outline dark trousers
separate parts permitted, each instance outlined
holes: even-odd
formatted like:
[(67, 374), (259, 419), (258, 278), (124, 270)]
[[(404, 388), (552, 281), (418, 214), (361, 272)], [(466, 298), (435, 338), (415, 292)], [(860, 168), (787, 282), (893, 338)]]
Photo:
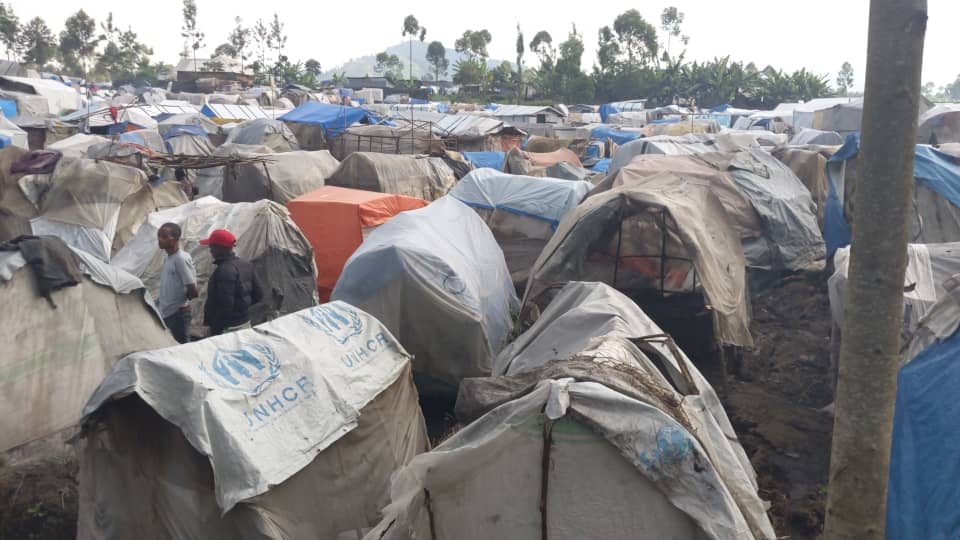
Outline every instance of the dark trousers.
[(171, 332), (178, 343), (186, 343), (190, 341), (190, 327), (192, 319), (192, 315), (189, 308), (184, 308), (179, 310), (171, 316), (164, 319), (164, 323)]

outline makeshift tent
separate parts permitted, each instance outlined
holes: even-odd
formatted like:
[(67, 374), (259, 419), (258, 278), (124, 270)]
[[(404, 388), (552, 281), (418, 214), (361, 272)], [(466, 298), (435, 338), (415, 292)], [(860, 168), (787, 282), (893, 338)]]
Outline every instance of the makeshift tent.
[(603, 141), (609, 140), (619, 145), (622, 145), (644, 136), (643, 132), (639, 130), (626, 130), (604, 125), (594, 128), (591, 132), (591, 139)]
[(475, 168), (487, 168), (502, 171), (504, 167), (506, 152), (461, 152), (461, 154), (466, 161)]
[(293, 220), (313, 246), (317, 272), (317, 282), (320, 301), (324, 302), (328, 300), (346, 262), (372, 231), (401, 212), (421, 208), (427, 205), (426, 201), (409, 197), (329, 186), (324, 186), (287, 202), (287, 207)]
[[(682, 176), (665, 173), (646, 179), (642, 185), (627, 184), (588, 198), (563, 218), (556, 232), (532, 268), (524, 299), (524, 305), (537, 303), (541, 294), (556, 283), (579, 280), (604, 282), (641, 301), (641, 306), (648, 311), (674, 305), (708, 305), (715, 340), (721, 344), (744, 347), (752, 345), (749, 324), (743, 251), (732, 221), (717, 197), (697, 182), (686, 181)], [(664, 318), (656, 318), (661, 326), (669, 326)]]
[(79, 250), (72, 250), (56, 237), (41, 237), (5, 246), (0, 251), (0, 288), (7, 308), (0, 313), (0, 321), (11, 342), (0, 359), (0, 369), (5, 374), (0, 380), (0, 452), (48, 436), (73, 426), (79, 421), (83, 404), (119, 358), (136, 351), (174, 345), (173, 337), (166, 331), (149, 295), (138, 279)]
[[(910, 208), (910, 243), (943, 243), (960, 241), (960, 159), (926, 145), (917, 145), (915, 150), (914, 169), (915, 181)], [(828, 160), (828, 193), (824, 211), (825, 233), (828, 256), (832, 256), (834, 250), (850, 244), (850, 223), (854, 210), (852, 205), (859, 165), (859, 136), (848, 136), (847, 143)]]
[(211, 102), (204, 105), (200, 112), (206, 116), (220, 123), (227, 121), (237, 121), (239, 122), (261, 118), (265, 119), (272, 118), (268, 113), (258, 106), (250, 105), (242, 105), (222, 103), (213, 103)]
[(414, 356), (414, 370), (420, 377), (420, 389), (423, 394), (452, 393), (463, 377), (489, 375), (492, 359), (506, 343), (518, 303), (502, 253), (492, 233), (472, 209), (452, 197), (444, 197), (425, 208), (401, 213), (372, 232), (347, 262), (331, 297), (353, 304), (374, 315), (389, 328)]
[(593, 186), (588, 182), (511, 175), (485, 168), (471, 171), (448, 194), (471, 207), (486, 221), (503, 252), (507, 266), (514, 284), (521, 287), (525, 284), (530, 269), (565, 214), (580, 203)]
[(283, 204), (301, 195), (324, 185), (325, 179), (336, 171), (340, 164), (327, 150), (313, 152), (299, 151), (269, 154), (269, 160), (261, 163), (239, 164), (230, 164), (223, 168), (222, 200), (229, 202), (251, 202), (267, 199)]
[(0, 204), (0, 242), (5, 242), (24, 235), (31, 235), (32, 231), (28, 220), (1, 206)]
[(23, 130), (0, 113), (0, 137), (5, 138), (5, 144), (1, 148), (7, 146), (16, 146), (24, 149), (28, 149), (28, 137), (27, 132)]
[(863, 100), (856, 102), (838, 104), (826, 109), (814, 111), (813, 121), (810, 126), (806, 126), (796, 120), (797, 113), (795, 110), (795, 126), (799, 128), (808, 127), (825, 131), (837, 132), (841, 135), (860, 132), (863, 113)]
[(19, 184), (19, 180), (25, 175), (11, 172), (11, 166), (26, 155), (27, 151), (14, 145), (0, 149), (0, 206), (15, 215), (23, 218), (30, 219), (36, 216), (36, 207), (25, 195)]
[(295, 136), (286, 125), (278, 120), (260, 118), (243, 122), (231, 129), (226, 139), (226, 143), (249, 145), (259, 145), (266, 146), (278, 153), (295, 151), (300, 149)]
[[(57, 236), (73, 247), (81, 249), (106, 262), (132, 238), (149, 213), (161, 207), (157, 191), (163, 190), (163, 199), (178, 196), (176, 190), (148, 185), (144, 171), (135, 168), (104, 161), (62, 157), (51, 174), (29, 175), (21, 178), (19, 183), (24, 193), (37, 209), (37, 213), (30, 223), (35, 234)], [(186, 202), (188, 198), (180, 192), (178, 203)]]
[(838, 146), (843, 144), (844, 140), (842, 136), (835, 131), (825, 131), (814, 129), (803, 129), (793, 137), (789, 142), (790, 146), (807, 145)]
[(666, 137), (662, 136), (639, 139), (632, 141), (620, 146), (612, 156), (612, 160), (608, 170), (609, 174), (614, 174), (622, 167), (628, 164), (635, 156), (648, 154), (683, 155), (693, 155), (716, 151), (716, 147), (712, 137), (704, 135), (687, 135), (680, 137)]
[(255, 324), (317, 304), (316, 273), (311, 246), (283, 206), (267, 200), (251, 203), (225, 203), (210, 197), (205, 197), (180, 206), (151, 214), (128, 245), (113, 258), (112, 263), (140, 278), (154, 295), (158, 295), (164, 254), (157, 247), (157, 231), (166, 222), (178, 223), (182, 230), (180, 248), (190, 253), (195, 265), (200, 296), (192, 301), (193, 318), (191, 333), (196, 336), (205, 336), (208, 330), (203, 326), (203, 308), (209, 278), (214, 270), (213, 258), (206, 246), (199, 245), (199, 241), (208, 237), (214, 229), (227, 229), (237, 237), (236, 255), (253, 264), (265, 295), (264, 301), (250, 309), (251, 321)]
[(198, 127), (202, 129), (207, 135), (215, 135), (220, 133), (220, 127), (206, 116), (198, 113), (188, 113), (184, 114), (178, 114), (169, 116), (163, 119), (158, 122), (158, 130), (162, 135), (166, 136), (168, 131), (173, 128), (182, 128), (187, 126)]
[(355, 152), (347, 157), (335, 172), (327, 178), (327, 185), (408, 196), (433, 201), (443, 196), (452, 188), (456, 181), (454, 171), (440, 158), (421, 156), (395, 155), (366, 152)]
[(258, 327), (176, 347), (138, 353), (124, 358), (103, 382), (84, 409), (86, 420), (80, 443), (78, 539), (117, 538), (236, 539), (357, 538), (378, 520), (378, 510), (387, 499), (390, 474), (430, 446), (410, 374), (410, 357), (385, 327), (368, 314), (340, 302), (306, 309)]
[[(855, 123), (857, 127), (854, 131), (859, 131), (859, 121), (853, 120), (858, 115), (862, 115), (862, 98), (851, 98), (842, 97), (838, 98), (823, 98), (813, 99), (805, 103), (791, 105), (792, 119), (792, 125), (797, 132), (806, 128), (813, 128), (825, 130), (838, 131), (842, 130), (827, 126), (827, 119), (846, 120), (845, 124), (849, 126)], [(773, 114), (777, 114), (787, 120), (787, 116), (780, 113), (786, 113), (788, 109), (785, 108), (781, 111), (773, 111)], [(822, 112), (838, 106), (837, 110), (825, 117)], [(859, 111), (852, 110), (849, 106), (859, 106)], [(818, 112), (821, 113), (818, 122)]]
[(306, 124), (321, 127), (324, 137), (328, 140), (336, 137), (350, 126), (358, 122), (369, 123), (379, 123), (381, 119), (366, 109), (308, 101), (295, 109), (283, 115), (278, 119), (284, 122)]
[(107, 138), (97, 135), (79, 133), (46, 146), (46, 149), (59, 151), (66, 157), (80, 158), (85, 156), (87, 149), (93, 146), (109, 142)]
[[(393, 540), (427, 537), (524, 539), (543, 534), (559, 539), (600, 538), (771, 538), (775, 535), (757, 491), (756, 476), (714, 391), (685, 355), (629, 299), (600, 283), (567, 283), (534, 326), (500, 354), (521, 362), (498, 365), (500, 377), (464, 380), (456, 405), (461, 422), (478, 418), (429, 453), (419, 456), (393, 476), (390, 504), (384, 510), (384, 520), (365, 538)], [(549, 512), (541, 511), (546, 500)]]
[(779, 147), (771, 151), (772, 155), (791, 169), (809, 191), (817, 209), (817, 221), (822, 232), (824, 229), (824, 212), (828, 190), (827, 181), (827, 160), (835, 153), (836, 147), (830, 146), (811, 146), (802, 147), (790, 146)]
[(920, 143), (927, 143), (932, 145), (950, 143), (960, 143), (960, 104), (940, 104), (927, 111), (920, 116), (916, 140)]
[[(81, 108), (81, 97), (77, 90), (69, 87), (58, 81), (44, 79), (8, 76), (0, 76), (0, 89), (13, 92), (19, 92), (27, 94), (33, 94), (44, 97), (48, 104), (48, 109), (44, 113), (58, 115), (65, 111), (73, 111)], [(23, 110), (18, 107), (22, 115)]]
[(375, 152), (389, 154), (415, 155), (420, 154), (437, 154), (444, 151), (446, 147), (443, 138), (436, 134), (425, 125), (421, 125), (414, 128), (408, 127), (403, 128), (386, 125), (356, 125), (346, 129), (334, 139), (329, 141), (330, 148), (335, 157), (342, 160), (354, 152)]
[(959, 517), (956, 502), (960, 496), (960, 484), (954, 481), (960, 465), (955, 449), (960, 442), (955, 425), (960, 413), (960, 402), (956, 398), (960, 383), (960, 341), (957, 331), (960, 326), (960, 306), (958, 302), (958, 280), (953, 278), (948, 285), (948, 293), (932, 309), (909, 341), (902, 358), (903, 364), (899, 371), (892, 437), (887, 502), (886, 536), (892, 539), (950, 538), (956, 534)]
[[(193, 185), (197, 188), (199, 196), (212, 196), (219, 199), (223, 199), (224, 166), (197, 170)], [(230, 144), (223, 144), (215, 149), (211, 155), (221, 157), (229, 156), (237, 158), (248, 155), (272, 154), (272, 150), (264, 146), (257, 146)]]

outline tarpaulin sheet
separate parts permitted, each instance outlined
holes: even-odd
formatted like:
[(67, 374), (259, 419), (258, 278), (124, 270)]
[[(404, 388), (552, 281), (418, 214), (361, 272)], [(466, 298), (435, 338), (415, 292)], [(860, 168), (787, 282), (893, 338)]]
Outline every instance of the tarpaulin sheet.
[(327, 180), (326, 184), (349, 188), (402, 195), (433, 201), (445, 195), (453, 186), (457, 180), (454, 172), (442, 158), (421, 156), (384, 154), (372, 152), (354, 152), (346, 158)]
[(299, 145), (295, 136), (290, 129), (282, 121), (262, 118), (245, 121), (231, 129), (226, 140), (227, 143), (247, 145), (264, 145), (279, 153), (300, 150)]
[(504, 163), (506, 152), (462, 152), (463, 157), (472, 165), (476, 168), (487, 168), (494, 169), (498, 171), (502, 171), (504, 167)]
[(389, 328), (414, 356), (414, 370), (455, 390), (462, 377), (488, 375), (493, 358), (506, 343), (512, 324), (511, 314), (517, 311), (518, 302), (502, 252), (489, 228), (474, 210), (452, 197), (444, 197), (425, 208), (401, 213), (371, 233), (347, 262), (332, 295), (333, 299), (344, 300), (374, 315)]
[(226, 202), (252, 202), (267, 199), (283, 204), (303, 194), (323, 186), (326, 178), (330, 176), (336, 171), (340, 164), (327, 150), (311, 151), (292, 151), (265, 155), (237, 152), (239, 155), (258, 156), (266, 158), (264, 162), (244, 164), (231, 164), (223, 167), (222, 199)]
[(176, 125), (174, 126), (169, 126), (163, 136), (165, 140), (184, 135), (189, 135), (207, 138), (208, 136), (207, 131), (202, 126), (194, 125)]
[(501, 173), (491, 169), (484, 168), (472, 171), (457, 183), (448, 194), (471, 206), (491, 210), (501, 210), (548, 222), (555, 228), (566, 213), (580, 202), (592, 188), (592, 184), (585, 181), (566, 180), (523, 176)]
[(603, 173), (607, 173), (609, 170), (611, 159), (609, 158), (604, 158), (597, 161), (591, 168), (592, 172)]
[[(337, 538), (342, 531), (358, 531), (370, 525), (390, 472), (427, 446), (426, 434), (409, 373), (410, 357), (384, 326), (371, 316), (340, 301), (310, 308), (259, 326), (176, 347), (135, 353), (120, 361), (89, 400), (83, 412), (94, 424), (83, 434), (95, 442), (82, 450), (81, 507), (83, 538), (100, 538), (114, 528), (122, 538), (142, 537), (135, 532), (155, 533), (150, 522), (168, 538)], [(114, 400), (134, 394), (159, 416), (154, 429), (176, 428), (209, 468), (188, 482), (177, 481), (178, 471), (192, 464), (194, 453), (185, 448), (175, 453), (142, 442), (119, 448), (110, 447), (127, 438), (122, 431), (139, 429), (128, 417), (126, 424), (98, 426), (98, 409), (121, 417), (137, 402)], [(113, 445), (96, 444), (105, 430), (115, 430)], [(377, 405), (378, 397), (394, 388), (393, 401)], [(124, 478), (124, 469), (136, 469), (143, 478)], [(160, 458), (166, 458), (166, 466), (152, 466)], [(208, 507), (213, 491), (217, 508)], [(363, 426), (367, 414), (376, 422)]]
[(329, 298), (346, 262), (361, 244), (371, 229), (381, 225), (401, 212), (421, 208), (427, 205), (426, 201), (416, 198), (329, 186), (325, 186), (288, 202), (287, 207), (293, 220), (313, 246), (316, 265), (318, 290), (322, 302)]
[(286, 122), (295, 122), (322, 125), (327, 139), (333, 138), (341, 134), (343, 130), (358, 122), (378, 123), (381, 119), (366, 109), (321, 103), (314, 101), (309, 101), (280, 117), (279, 120)]
[(638, 130), (634, 131), (617, 129), (606, 126), (601, 126), (594, 128), (591, 132), (591, 139), (604, 141), (608, 139), (619, 145), (625, 144), (636, 139), (644, 137), (644, 133)]
[(0, 110), (6, 118), (15, 118), (17, 115), (17, 109), (15, 100), (4, 99), (0, 99)]

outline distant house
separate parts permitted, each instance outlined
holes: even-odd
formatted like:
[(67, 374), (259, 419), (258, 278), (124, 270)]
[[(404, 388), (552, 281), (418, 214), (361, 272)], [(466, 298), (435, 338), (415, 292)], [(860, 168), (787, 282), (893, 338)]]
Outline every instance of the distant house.
[(254, 80), (252, 70), (247, 66), (242, 64), (240, 60), (222, 56), (210, 59), (198, 58), (182, 58), (176, 68), (177, 82), (182, 85), (186, 83), (193, 83), (199, 79), (211, 78), (226, 81), (235, 81), (247, 86), (252, 85)]
[(395, 89), (394, 84), (384, 77), (372, 77), (366, 76), (364, 77), (347, 77), (345, 86), (354, 90), (369, 89), (381, 89), (386, 91)]
[(566, 115), (561, 111), (556, 108), (551, 106), (505, 105), (495, 110), (490, 114), (498, 119), (513, 125), (528, 124), (562, 124)]

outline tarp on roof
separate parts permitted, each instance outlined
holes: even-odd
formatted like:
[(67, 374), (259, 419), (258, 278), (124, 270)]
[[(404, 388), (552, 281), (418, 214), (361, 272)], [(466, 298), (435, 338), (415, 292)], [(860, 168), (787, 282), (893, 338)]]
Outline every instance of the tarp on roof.
[(186, 127), (184, 126), (198, 127), (204, 131), (208, 136), (220, 133), (220, 127), (206, 116), (198, 113), (187, 113), (183, 114), (172, 115), (158, 122), (158, 131), (165, 136), (169, 129), (176, 127)]
[(79, 133), (46, 146), (47, 149), (60, 151), (64, 156), (77, 158), (84, 157), (87, 149), (93, 146), (101, 144), (110, 141), (106, 137), (81, 133)]
[(608, 173), (613, 174), (626, 165), (636, 156), (646, 154), (685, 155), (693, 155), (716, 151), (713, 136), (692, 134), (678, 137), (660, 136), (637, 139), (620, 146), (612, 157)]
[(282, 314), (291, 313), (316, 304), (316, 274), (311, 246), (292, 220), (284, 207), (271, 201), (229, 204), (207, 196), (177, 207), (151, 213), (130, 242), (113, 257), (112, 263), (140, 278), (154, 295), (158, 294), (164, 254), (157, 247), (156, 234), (165, 222), (177, 223), (182, 229), (180, 247), (191, 254), (196, 268), (200, 296), (191, 302), (193, 311), (192, 334), (199, 336), (206, 334), (202, 315), (208, 280), (215, 268), (209, 250), (198, 243), (216, 229), (229, 229), (237, 238), (236, 252), (238, 256), (253, 263), (264, 290), (265, 300), (250, 310), (251, 321), (256, 324)]
[(13, 145), (25, 149), (29, 149), (27, 133), (15, 124), (2, 115), (0, 115), (0, 135), (8, 139), (6, 146)]
[(918, 142), (933, 144), (960, 143), (960, 102), (951, 104), (939, 104), (921, 115), (918, 126), (917, 137)]
[(17, 116), (17, 108), (15, 100), (5, 99), (0, 99), (0, 111), (5, 117), (9, 118), (13, 118)]
[(843, 144), (844, 140), (842, 136), (835, 131), (825, 131), (809, 128), (803, 129), (792, 138), (789, 143), (791, 145), (811, 145), (838, 146)]
[(313, 246), (318, 273), (317, 282), (321, 303), (328, 300), (346, 262), (372, 231), (401, 212), (421, 208), (427, 205), (427, 201), (410, 197), (330, 186), (325, 186), (291, 200), (287, 204), (291, 217)]
[(234, 120), (238, 121), (249, 120), (260, 118), (272, 118), (259, 106), (244, 105), (222, 104), (208, 103), (202, 107), (200, 112), (208, 117), (226, 120)]
[(261, 118), (242, 122), (230, 130), (226, 142), (234, 144), (253, 145), (264, 145), (279, 153), (300, 150), (296, 137), (282, 121), (265, 118)]
[(10, 76), (0, 76), (0, 87), (8, 90), (35, 94), (43, 97), (47, 100), (48, 108), (47, 113), (58, 115), (65, 111), (71, 111), (79, 109), (81, 105), (80, 93), (58, 81)]
[[(253, 202), (263, 199), (268, 199), (282, 204), (324, 185), (325, 179), (334, 173), (340, 164), (326, 149), (312, 152), (300, 151), (269, 154), (267, 161), (261, 163), (239, 164), (231, 164), (223, 168), (222, 200), (229, 202)], [(240, 154), (251, 156), (258, 154)]]
[[(568, 281), (602, 281), (622, 290), (663, 289), (663, 293), (684, 292), (701, 292), (713, 310), (715, 335), (720, 343), (737, 346), (750, 346), (753, 342), (749, 329), (745, 262), (739, 237), (729, 216), (717, 197), (701, 185), (684, 181), (682, 176), (664, 173), (646, 180), (641, 186), (625, 185), (588, 198), (565, 217), (533, 267), (524, 297), (524, 303), (535, 301), (551, 285)], [(667, 229), (665, 243), (661, 225), (665, 222)]]
[(488, 168), (502, 171), (504, 167), (504, 161), (506, 156), (506, 152), (462, 152), (461, 154), (465, 160), (476, 168)]
[(286, 122), (295, 122), (319, 125), (323, 127), (326, 138), (332, 138), (338, 136), (348, 127), (358, 122), (365, 121), (369, 123), (378, 123), (381, 119), (364, 108), (334, 105), (313, 101), (309, 101), (280, 117), (279, 120)]
[(307, 309), (259, 326), (176, 347), (136, 353), (124, 358), (104, 381), (84, 409), (89, 421), (80, 441), (80, 505), (79, 538), (229, 538), (238, 540), (305, 538), (354, 538), (377, 521), (379, 507), (386, 502), (390, 475), (429, 444), (410, 374), (410, 356), (378, 320), (344, 303), (333, 303)]
[(347, 157), (327, 180), (327, 184), (336, 186), (409, 196), (430, 201), (436, 200), (446, 194), (456, 182), (454, 171), (440, 158), (421, 156), (382, 154), (371, 152), (354, 152)]
[(608, 173), (610, 165), (612, 160), (609, 158), (604, 158), (598, 160), (595, 164), (590, 167), (590, 170), (596, 173)]
[[(16, 345), (8, 348), (0, 358), (0, 369), (5, 374), (0, 383), (0, 451), (45, 437), (75, 425), (80, 419), (83, 405), (116, 362), (131, 351), (175, 345), (153, 306), (153, 301), (138, 279), (79, 250), (71, 250), (72, 255), (84, 275), (79, 284), (54, 290), (51, 294), (52, 306), (37, 293), (34, 272), (20, 251), (0, 251), (0, 281), (3, 285), (4, 302), (17, 308), (0, 311), (0, 323), (10, 336), (16, 336)], [(45, 241), (62, 242), (54, 237)]]
[(600, 126), (595, 128), (591, 132), (591, 139), (599, 140), (603, 141), (610, 140), (619, 145), (625, 144), (636, 139), (644, 137), (644, 132), (637, 130), (623, 130), (614, 128), (607, 126)]
[[(424, 208), (401, 213), (371, 233), (347, 262), (331, 298), (346, 301), (374, 315), (389, 328), (414, 356), (414, 370), (430, 382), (441, 385), (435, 390), (421, 387), (421, 393), (452, 393), (463, 377), (488, 375), (494, 357), (506, 343), (518, 302), (501, 250), (489, 228), (471, 208), (452, 197), (445, 197)], [(437, 339), (437, 328), (443, 328), (445, 339)]]
[[(198, 170), (195, 175), (194, 184), (198, 191), (199, 196), (212, 196), (218, 199), (223, 199), (223, 191), (224, 171), (226, 167), (221, 166), (219, 167), (207, 168)], [(230, 144), (226, 143), (214, 149), (211, 155), (218, 156), (224, 156), (241, 157), (245, 155), (258, 154), (271, 154), (273, 150), (264, 146), (254, 146)]]

